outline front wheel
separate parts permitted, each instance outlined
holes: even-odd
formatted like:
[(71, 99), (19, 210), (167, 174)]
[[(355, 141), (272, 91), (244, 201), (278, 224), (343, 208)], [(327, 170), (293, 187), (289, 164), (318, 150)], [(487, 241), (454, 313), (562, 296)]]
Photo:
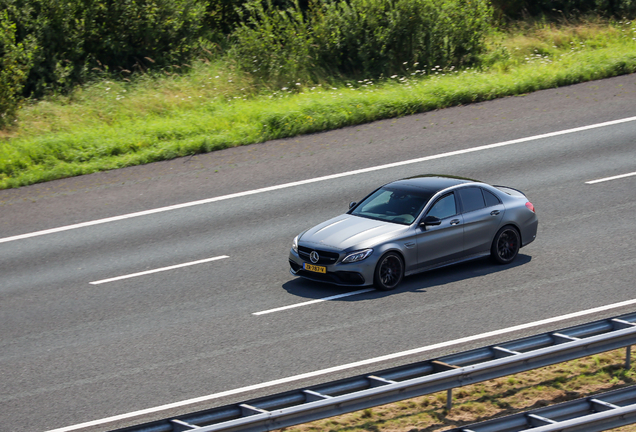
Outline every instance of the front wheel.
[(404, 265), (401, 257), (397, 253), (389, 252), (381, 257), (375, 269), (374, 282), (375, 289), (384, 290), (392, 290), (400, 283), (403, 278), (404, 272)]
[(505, 226), (498, 231), (493, 241), (491, 248), (491, 255), (494, 261), (500, 264), (507, 264), (513, 261), (517, 255), (520, 247), (520, 236), (516, 228), (509, 226)]

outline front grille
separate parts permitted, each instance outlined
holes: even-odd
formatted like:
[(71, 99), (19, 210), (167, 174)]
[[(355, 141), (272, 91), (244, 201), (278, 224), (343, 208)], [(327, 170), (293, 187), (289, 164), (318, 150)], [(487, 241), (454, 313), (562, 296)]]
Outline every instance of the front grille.
[(302, 246), (298, 246), (298, 253), (300, 258), (307, 262), (311, 262), (310, 257), (311, 252), (314, 251), (318, 252), (320, 258), (316, 264), (327, 265), (335, 264), (339, 258), (339, 254), (338, 253), (321, 250), (314, 249)]

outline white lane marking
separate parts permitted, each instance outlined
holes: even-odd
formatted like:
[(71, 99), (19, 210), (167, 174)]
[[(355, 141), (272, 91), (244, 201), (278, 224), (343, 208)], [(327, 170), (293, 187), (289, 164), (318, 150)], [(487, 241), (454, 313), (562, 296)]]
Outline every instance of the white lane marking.
[(403, 161), (356, 170), (320, 177), (252, 190), (190, 202), (138, 212), (107, 218), (19, 235), (4, 238), (0, 238), (0, 243), (8, 242), (70, 230), (143, 216), (205, 204), (288, 188), (303, 185), (350, 176), (438, 159), (449, 157), (516, 144), (573, 133), (635, 121), (636, 117), (622, 119), (554, 132), (482, 146)]
[(619, 179), (636, 175), (636, 172), (631, 172), (633, 173), (629, 173), (600, 179), (584, 182), (587, 184), (593, 184)]
[(131, 418), (195, 404), (238, 394), (314, 377), (407, 356), (437, 349), (474, 341), (539, 326), (553, 323), (622, 307), (636, 304), (636, 299), (625, 301), (537, 321), (475, 335), (396, 353), (333, 367), (284, 378), (204, 396), (110, 417), (52, 430), (47, 432), (67, 432), (94, 426), (101, 425)]
[(89, 283), (93, 285), (97, 285), (110, 282), (151, 274), (175, 269), (183, 267), (196, 265), (213, 261), (229, 258), (229, 256), (222, 255), (224, 256), (219, 256), (196, 261), (184, 263), (166, 267), (131, 274), (90, 282)]
[(309, 305), (321, 302), (333, 300), (341, 298), (360, 294), (375, 291), (375, 288), (370, 288), (336, 295), (328, 297), (295, 304), (272, 309), (259, 312), (251, 313), (257, 316), (285, 310)]

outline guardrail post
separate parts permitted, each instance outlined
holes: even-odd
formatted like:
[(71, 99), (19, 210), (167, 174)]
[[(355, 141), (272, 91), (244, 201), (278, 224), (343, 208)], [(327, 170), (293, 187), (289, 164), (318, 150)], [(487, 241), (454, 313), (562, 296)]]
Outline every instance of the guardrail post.
[(631, 368), (631, 345), (626, 347), (626, 358), (625, 369), (628, 370)]
[(452, 390), (453, 390), (452, 388), (447, 390), (447, 396), (446, 407), (447, 411), (450, 411), (452, 407)]

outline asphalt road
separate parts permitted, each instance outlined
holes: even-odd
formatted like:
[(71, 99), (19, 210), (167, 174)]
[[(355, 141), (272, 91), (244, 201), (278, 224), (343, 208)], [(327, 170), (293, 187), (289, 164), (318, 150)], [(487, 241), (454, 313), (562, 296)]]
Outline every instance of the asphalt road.
[[(636, 172), (636, 120), (584, 129), (589, 126), (636, 116), (636, 74), (622, 77), (322, 133), (0, 192), (0, 431), (45, 431), (218, 393), (571, 313), (635, 298), (636, 175), (589, 185), (585, 182)], [(259, 315), (254, 314), (343, 293), (351, 290), (299, 280), (289, 275), (287, 257), (292, 238), (304, 229), (347, 210), (347, 205), (386, 181), (426, 173), (445, 173), (523, 189), (534, 204), (540, 219), (537, 241), (522, 250), (514, 265), (502, 268), (484, 259), (407, 278), (395, 292), (370, 292)], [(85, 429), (103, 430), (397, 365), (636, 310), (634, 305), (486, 339), (317, 376), (305, 380), (263, 388)], [(107, 279), (218, 257), (213, 261), (101, 283)], [(136, 213), (144, 214), (81, 227), (76, 224)], [(425, 160), (357, 173), (351, 171), (429, 157)], [(170, 209), (164, 207), (200, 200), (207, 202)], [(53, 233), (32, 233), (67, 226)]]

